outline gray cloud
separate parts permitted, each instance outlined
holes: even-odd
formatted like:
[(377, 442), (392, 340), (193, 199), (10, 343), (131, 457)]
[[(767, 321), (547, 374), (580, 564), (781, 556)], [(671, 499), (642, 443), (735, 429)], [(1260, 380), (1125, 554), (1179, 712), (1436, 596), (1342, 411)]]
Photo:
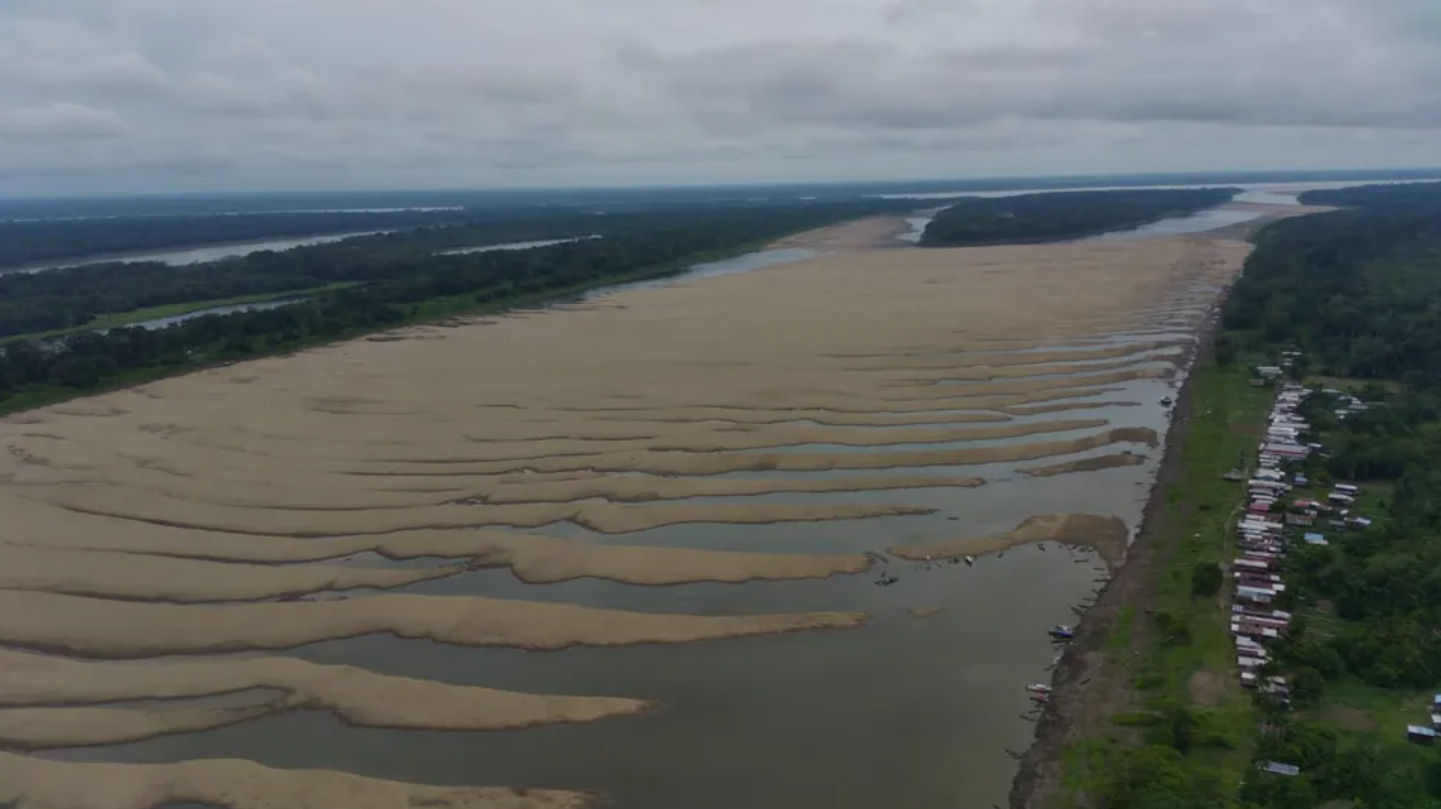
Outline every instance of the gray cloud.
[(456, 186), (1124, 171), (1441, 164), (1441, 8), (1426, 0), (692, 0), (550, 0), (537, 4), (491, 0), (11, 0), (0, 9), (0, 193), (296, 187)]

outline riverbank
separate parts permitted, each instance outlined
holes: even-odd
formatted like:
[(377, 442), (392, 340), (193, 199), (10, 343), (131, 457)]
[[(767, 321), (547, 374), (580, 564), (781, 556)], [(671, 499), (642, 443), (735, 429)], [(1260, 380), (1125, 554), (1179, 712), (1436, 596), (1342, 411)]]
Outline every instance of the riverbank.
[[(1249, 701), (1236, 683), (1230, 657), (1227, 605), (1223, 600), (1195, 601), (1190, 591), (1192, 568), (1198, 564), (1224, 564), (1229, 548), (1229, 519), (1243, 503), (1244, 492), (1221, 477), (1241, 457), (1252, 451), (1265, 422), (1267, 393), (1247, 386), (1243, 370), (1218, 368), (1209, 349), (1200, 352), (1180, 393), (1162, 464), (1146, 508), (1143, 523), (1124, 565), (1080, 619), (1075, 638), (1063, 654), (1055, 672), (1053, 694), (1039, 720), (1035, 742), (1024, 755), (1011, 792), (1011, 809), (1046, 809), (1065, 804), (1062, 795), (1093, 791), (1087, 779), (1099, 776), (1080, 762), (1086, 748), (1116, 743), (1135, 744), (1153, 712), (1163, 705), (1187, 705), (1206, 713), (1213, 730), (1237, 746), (1212, 758), (1238, 785), (1250, 758), (1246, 732), (1252, 719)], [(1174, 631), (1165, 615), (1186, 621), (1185, 640), (1176, 645)], [(1209, 328), (1201, 342), (1208, 347), (1214, 333)]]

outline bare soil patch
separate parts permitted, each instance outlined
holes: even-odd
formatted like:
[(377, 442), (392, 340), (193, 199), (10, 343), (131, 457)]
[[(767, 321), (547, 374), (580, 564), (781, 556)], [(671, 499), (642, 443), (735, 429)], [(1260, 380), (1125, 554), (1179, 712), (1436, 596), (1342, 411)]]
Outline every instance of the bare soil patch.
[(1196, 671), (1188, 682), (1188, 692), (1192, 701), (1197, 704), (1208, 707), (1213, 707), (1219, 704), (1226, 691), (1226, 685), (1219, 676), (1213, 672), (1203, 671)]
[(1315, 711), (1317, 718), (1346, 730), (1356, 732), (1372, 732), (1378, 729), (1379, 725), (1369, 714), (1359, 709), (1347, 706), (1337, 705), (1327, 705)]

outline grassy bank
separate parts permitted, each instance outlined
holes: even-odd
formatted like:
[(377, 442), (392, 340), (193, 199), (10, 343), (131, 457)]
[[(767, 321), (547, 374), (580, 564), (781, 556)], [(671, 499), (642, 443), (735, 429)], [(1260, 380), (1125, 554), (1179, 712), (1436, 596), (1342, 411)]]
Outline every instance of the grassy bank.
[(1196, 571), (1225, 565), (1235, 554), (1232, 525), (1244, 502), (1244, 488), (1223, 476), (1242, 462), (1251, 463), (1270, 407), (1270, 392), (1248, 386), (1246, 372), (1204, 360), (1197, 364), (1188, 392), (1190, 417), (1177, 423), (1179, 457), (1174, 475), (1164, 482), (1159, 513), (1152, 513), (1149, 580), (1138, 603), (1127, 605), (1113, 625), (1104, 650), (1108, 670), (1125, 673), (1126, 707), (1066, 752), (1064, 806), (1131, 806), (1202, 807), (1225, 806), (1241, 784), (1251, 759), (1256, 716), (1248, 693), (1239, 685), (1229, 627), (1229, 603), (1224, 589), (1197, 583), (1207, 576)]

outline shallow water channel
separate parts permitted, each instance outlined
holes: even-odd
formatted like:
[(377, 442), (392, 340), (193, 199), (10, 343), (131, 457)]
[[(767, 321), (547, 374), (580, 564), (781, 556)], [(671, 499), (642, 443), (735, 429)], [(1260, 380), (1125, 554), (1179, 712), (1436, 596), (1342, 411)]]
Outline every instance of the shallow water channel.
[[(876, 586), (878, 572), (819, 581), (638, 587), (591, 579), (538, 587), (522, 584), (505, 571), (479, 571), (405, 588), (410, 593), (476, 595), (564, 602), (630, 610), (714, 614), (824, 610), (861, 610), (873, 616), (864, 629), (688, 644), (543, 653), (456, 647), (379, 635), (317, 644), (291, 653), (316, 662), (355, 665), (386, 673), (542, 693), (622, 695), (662, 701), (664, 709), (638, 718), (497, 733), (406, 732), (347, 727), (325, 713), (298, 711), (218, 730), (105, 748), (48, 753), (68, 760), (161, 762), (210, 757), (240, 757), (283, 768), (328, 768), (399, 780), (438, 784), (487, 784), (604, 790), (622, 807), (645, 809), (765, 807), (987, 806), (1004, 803), (1015, 764), (1005, 750), (1026, 748), (1034, 728), (1022, 715), (1032, 707), (1023, 685), (1044, 680), (1055, 652), (1045, 633), (1053, 624), (1073, 621), (1072, 607), (1086, 600), (1105, 573), (1095, 554), (1052, 545), (1021, 547), (970, 565), (890, 562), (885, 571), (900, 578), (894, 586)], [(1128, 444), (1152, 458), (1145, 466), (1041, 479), (1027, 478), (1017, 468), (1118, 451), (1118, 447), (1035, 462), (891, 470), (886, 473), (982, 476), (990, 482), (979, 489), (924, 489), (895, 492), (763, 496), (761, 502), (902, 502), (937, 509), (935, 514), (874, 520), (758, 526), (682, 525), (618, 536), (599, 536), (572, 525), (553, 525), (546, 534), (591, 537), (599, 542), (760, 551), (854, 552), (1007, 530), (1029, 515), (1071, 512), (1119, 516), (1136, 525), (1159, 452)], [(1094, 397), (1096, 408), (1034, 418), (1106, 418), (1116, 426), (1166, 427), (1167, 413), (1157, 402), (1173, 390), (1171, 381), (1137, 381)], [(916, 618), (909, 609), (944, 608), (934, 617)], [(390, 564), (373, 556), (352, 564)]]

